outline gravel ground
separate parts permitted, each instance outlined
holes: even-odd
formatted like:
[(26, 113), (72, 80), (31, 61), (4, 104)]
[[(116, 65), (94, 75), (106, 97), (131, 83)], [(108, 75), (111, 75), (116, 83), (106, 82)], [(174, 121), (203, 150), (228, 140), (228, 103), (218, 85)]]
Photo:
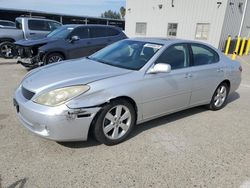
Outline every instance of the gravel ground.
[(101, 145), (91, 139), (86, 142), (59, 143), (43, 139), (34, 135), (22, 127), (15, 114), (15, 110), (12, 105), (12, 96), (15, 89), (27, 71), (22, 67), (9, 60), (0, 59), (0, 187), (47, 187), (133, 187), (228, 187), (250, 187), (250, 63), (250, 57), (238, 59), (242, 62), (243, 70), (243, 80), (239, 90), (229, 97), (229, 104), (222, 110), (215, 112), (209, 111), (202, 107), (194, 108), (148, 122), (136, 127), (130, 139), (123, 143), (112, 147)]

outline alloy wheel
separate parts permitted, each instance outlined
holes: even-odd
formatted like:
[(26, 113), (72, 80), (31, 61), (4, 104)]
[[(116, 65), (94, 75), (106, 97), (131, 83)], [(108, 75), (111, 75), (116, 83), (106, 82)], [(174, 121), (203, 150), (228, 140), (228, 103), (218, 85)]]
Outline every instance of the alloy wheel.
[(227, 95), (227, 88), (223, 85), (222, 85), (217, 89), (216, 94), (214, 98), (214, 104), (217, 108), (221, 107), (224, 103), (226, 99)]
[(58, 62), (63, 60), (64, 59), (60, 56), (51, 56), (48, 61), (48, 63), (53, 63)]
[(116, 140), (119, 139), (126, 134), (129, 129), (131, 125), (131, 122), (132, 116), (130, 111), (126, 106), (122, 105), (117, 105), (107, 112), (104, 118), (103, 123), (103, 132), (106, 137), (112, 140)]
[(7, 44), (6, 44), (2, 46), (1, 47), (1, 55), (7, 58), (10, 58), (14, 56), (12, 46)]

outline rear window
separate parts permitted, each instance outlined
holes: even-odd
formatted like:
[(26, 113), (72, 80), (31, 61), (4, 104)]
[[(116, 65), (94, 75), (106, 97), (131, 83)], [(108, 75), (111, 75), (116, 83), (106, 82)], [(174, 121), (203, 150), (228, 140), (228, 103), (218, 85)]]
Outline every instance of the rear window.
[(121, 33), (117, 30), (113, 28), (107, 28), (107, 36), (115, 36), (120, 34)]
[(107, 36), (106, 32), (106, 28), (104, 27), (91, 27), (90, 30), (90, 36), (91, 38), (95, 38), (106, 37)]
[(193, 53), (194, 66), (197, 66), (210, 64), (219, 62), (220, 59), (218, 53), (214, 51), (214, 50), (207, 46), (200, 44), (191, 44), (192, 53)]
[(41, 20), (28, 20), (28, 27), (30, 30), (45, 31), (50, 31), (50, 29), (47, 21)]

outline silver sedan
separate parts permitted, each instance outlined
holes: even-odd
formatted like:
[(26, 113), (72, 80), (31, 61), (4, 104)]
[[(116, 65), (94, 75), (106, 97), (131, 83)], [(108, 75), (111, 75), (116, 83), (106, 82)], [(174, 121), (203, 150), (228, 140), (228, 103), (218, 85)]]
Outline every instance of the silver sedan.
[(218, 110), (225, 107), (228, 95), (236, 90), (240, 86), (242, 68), (238, 62), (230, 60), (219, 51), (209, 45), (198, 42), (179, 40), (173, 40), (154, 38), (135, 38), (121, 41), (107, 47), (89, 57), (57, 63), (36, 69), (27, 74), (15, 92), (14, 101), (19, 119), (27, 129), (40, 136), (57, 141), (72, 141), (87, 140), (90, 132), (99, 142), (109, 145), (117, 144), (125, 140), (131, 132), (135, 124), (139, 124), (168, 114), (196, 106), (205, 105), (212, 110)]

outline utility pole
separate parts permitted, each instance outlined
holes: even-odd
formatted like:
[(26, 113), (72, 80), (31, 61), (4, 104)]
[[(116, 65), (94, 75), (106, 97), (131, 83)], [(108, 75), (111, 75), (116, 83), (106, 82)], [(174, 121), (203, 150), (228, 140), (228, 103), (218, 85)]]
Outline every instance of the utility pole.
[(238, 35), (239, 37), (241, 34), (243, 25), (246, 13), (247, 6), (248, 2), (248, 0), (245, 0), (245, 4), (244, 8), (241, 22), (240, 27), (240, 29)]

